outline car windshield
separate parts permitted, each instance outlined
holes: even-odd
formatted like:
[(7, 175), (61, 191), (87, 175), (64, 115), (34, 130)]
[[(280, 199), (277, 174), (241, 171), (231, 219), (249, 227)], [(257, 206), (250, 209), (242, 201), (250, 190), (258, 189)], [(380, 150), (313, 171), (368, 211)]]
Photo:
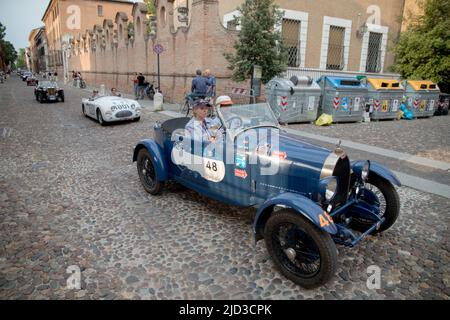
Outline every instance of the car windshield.
[(57, 87), (57, 84), (55, 82), (47, 81), (42, 81), (41, 83), (40, 81), (40, 86), (43, 87)]
[(225, 127), (229, 130), (236, 132), (245, 130), (249, 128), (255, 127), (274, 126), (278, 127), (279, 124), (270, 106), (266, 103), (257, 103), (259, 104), (236, 105), (218, 107), (219, 116), (223, 119)]

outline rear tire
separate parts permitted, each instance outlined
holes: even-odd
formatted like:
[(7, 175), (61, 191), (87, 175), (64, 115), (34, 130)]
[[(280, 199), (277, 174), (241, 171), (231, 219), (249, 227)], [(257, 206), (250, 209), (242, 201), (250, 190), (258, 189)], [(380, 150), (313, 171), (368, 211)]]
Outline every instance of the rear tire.
[(164, 186), (164, 181), (158, 181), (158, 177), (157, 172), (155, 168), (154, 161), (147, 150), (148, 149), (142, 148), (139, 152), (137, 158), (137, 167), (138, 173), (141, 183), (146, 191), (147, 192), (153, 195), (159, 194), (162, 190)]
[(304, 217), (291, 209), (283, 209), (273, 213), (267, 222), (264, 232), (264, 237), (267, 249), (274, 262), (277, 269), (287, 278), (306, 289), (310, 289), (318, 287), (326, 283), (334, 276), (337, 266), (337, 249), (330, 235), (313, 224)]

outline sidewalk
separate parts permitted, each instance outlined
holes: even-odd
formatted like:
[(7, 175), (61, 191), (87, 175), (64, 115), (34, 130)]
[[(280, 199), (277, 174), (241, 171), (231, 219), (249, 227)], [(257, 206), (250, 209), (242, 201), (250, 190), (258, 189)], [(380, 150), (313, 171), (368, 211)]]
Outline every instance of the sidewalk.
[[(137, 100), (141, 106), (143, 108), (151, 111), (152, 112), (156, 112), (154, 111), (152, 110), (154, 109), (153, 100), (149, 100), (147, 96), (146, 98)], [(100, 91), (100, 87), (85, 86), (87, 87), (83, 89), (81, 89), (73, 86), (70, 81), (66, 84), (62, 81), (61, 80), (61, 84), (69, 88), (82, 90), (87, 92), (92, 93), (93, 90), (96, 89)], [(164, 102), (163, 105), (163, 111), (178, 112), (180, 108), (180, 104), (176, 104)], [(124, 93), (119, 90), (119, 93), (121, 93), (123, 98), (132, 99), (132, 100), (136, 100), (135, 96), (132, 94), (128, 93)], [(111, 90), (105, 86), (105, 93), (107, 93)], [(157, 111), (157, 112), (161, 112), (162, 111)]]

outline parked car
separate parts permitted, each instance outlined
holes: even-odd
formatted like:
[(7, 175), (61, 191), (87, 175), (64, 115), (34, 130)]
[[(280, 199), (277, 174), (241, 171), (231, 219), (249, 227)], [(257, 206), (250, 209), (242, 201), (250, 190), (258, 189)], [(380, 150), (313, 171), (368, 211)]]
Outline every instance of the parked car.
[(27, 72), (22, 72), (21, 75), (22, 81), (26, 81), (28, 77), (32, 77), (34, 75), (30, 72), (26, 71)]
[[(313, 288), (327, 283), (337, 270), (337, 253), (336, 244), (354, 248), (366, 236), (387, 230), (393, 225), (399, 214), (400, 204), (398, 195), (394, 185), (401, 186), (400, 182), (390, 170), (377, 162), (365, 160), (351, 161), (339, 145), (332, 151), (306, 142), (288, 133), (280, 127), (268, 103), (255, 104), (217, 107), (213, 110), (221, 124), (210, 129), (216, 140), (211, 143), (190, 138), (184, 128), (190, 118), (174, 118), (154, 125), (154, 137), (140, 141), (135, 147), (133, 156), (141, 183), (147, 192), (154, 195), (159, 194), (167, 181), (172, 180), (211, 198), (233, 205), (245, 207), (257, 206), (253, 229), (255, 241), (263, 239), (276, 268), (289, 279), (305, 288)], [(276, 169), (268, 173), (272, 167)]]
[(86, 99), (82, 99), (82, 112), (85, 116), (93, 118), (97, 120), (102, 125), (112, 122), (130, 120), (139, 121), (141, 116), (141, 106), (137, 101), (116, 96), (98, 96), (98, 97)]
[(26, 80), (27, 86), (35, 86), (39, 83), (38, 82), (37, 78), (33, 76), (29, 76)]
[(63, 89), (59, 87), (57, 83), (53, 81), (40, 81), (35, 88), (34, 92), (36, 100), (42, 103), (50, 101), (59, 101), (64, 102), (65, 100), (64, 91)]

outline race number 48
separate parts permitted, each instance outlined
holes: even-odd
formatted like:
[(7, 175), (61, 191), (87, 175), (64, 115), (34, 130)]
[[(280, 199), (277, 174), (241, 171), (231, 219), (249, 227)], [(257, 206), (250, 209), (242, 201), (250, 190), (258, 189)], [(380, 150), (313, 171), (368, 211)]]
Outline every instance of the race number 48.
[(206, 166), (207, 169), (217, 172), (217, 163), (212, 161), (207, 161)]

